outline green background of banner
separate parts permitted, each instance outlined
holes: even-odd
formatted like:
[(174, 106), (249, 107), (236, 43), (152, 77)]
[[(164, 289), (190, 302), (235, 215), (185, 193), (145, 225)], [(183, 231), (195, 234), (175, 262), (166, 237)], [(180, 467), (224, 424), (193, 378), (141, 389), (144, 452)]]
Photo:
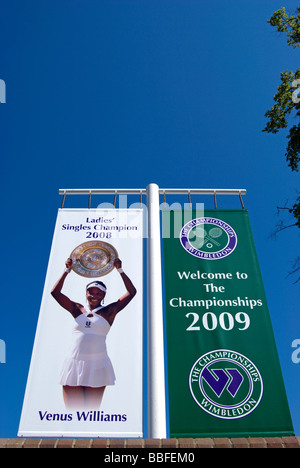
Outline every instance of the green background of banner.
[[(247, 210), (206, 210), (203, 216), (221, 219), (230, 225), (236, 232), (238, 240), (235, 250), (227, 257), (215, 260), (208, 260), (194, 257), (183, 248), (179, 239), (180, 228), (186, 223), (187, 214), (177, 210), (172, 211), (164, 210), (162, 214), (163, 232), (166, 337), (167, 341), (167, 380), (169, 407), (170, 437), (248, 436), (293, 435), (293, 429), (272, 327)], [(257, 407), (246, 416), (235, 419), (222, 419), (206, 412), (195, 401), (189, 388), (189, 377), (191, 369), (197, 360), (206, 353), (222, 349), (233, 350), (247, 357), (258, 369), (263, 379), (263, 396)], [(208, 310), (204, 307), (172, 307), (169, 300), (179, 297), (186, 301), (199, 299), (221, 301), (246, 298), (257, 301), (251, 308), (247, 306), (211, 306)], [(197, 279), (180, 279), (177, 271), (184, 272), (232, 273), (232, 279)], [(212, 312), (218, 320), (218, 326), (213, 330), (205, 329), (213, 327), (210, 313), (207, 317), (206, 328), (203, 324), (203, 317), (206, 312)], [(195, 316), (185, 317), (189, 313), (197, 313), (199, 318), (195, 325), (200, 326), (200, 330), (187, 331)], [(234, 320), (234, 327), (229, 322), (227, 313), (224, 328), (220, 327), (220, 315), (224, 312), (228, 312)], [(250, 317), (250, 326), (244, 330), (238, 330), (247, 326), (235, 320), (238, 312), (243, 312), (237, 319), (245, 319), (245, 313)], [(212, 287), (202, 285), (211, 283), (218, 288), (223, 285), (224, 291), (206, 291)], [(248, 279), (238, 279), (237, 272), (246, 274)], [(199, 217), (199, 213), (191, 212), (189, 220)], [(172, 301), (173, 305), (179, 305), (179, 299)], [(178, 217), (183, 216), (178, 224)]]

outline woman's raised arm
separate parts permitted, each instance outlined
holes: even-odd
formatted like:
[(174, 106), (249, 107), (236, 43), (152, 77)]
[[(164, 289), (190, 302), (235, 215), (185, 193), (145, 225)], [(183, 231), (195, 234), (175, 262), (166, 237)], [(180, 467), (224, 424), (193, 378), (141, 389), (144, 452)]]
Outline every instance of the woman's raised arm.
[(115, 268), (117, 269), (124, 283), (126, 290), (127, 290), (125, 294), (113, 305), (115, 310), (115, 313), (117, 313), (121, 310), (128, 305), (128, 304), (133, 298), (136, 295), (137, 291), (135, 287), (129, 278), (126, 274), (122, 269), (122, 263), (120, 259), (116, 259), (114, 263)]
[(66, 268), (59, 280), (55, 284), (52, 289), (51, 294), (56, 301), (65, 309), (70, 312), (73, 316), (75, 318), (81, 314), (80, 305), (72, 301), (65, 295), (61, 291), (65, 280), (67, 276), (71, 270), (72, 264), (72, 259), (69, 258), (66, 262)]

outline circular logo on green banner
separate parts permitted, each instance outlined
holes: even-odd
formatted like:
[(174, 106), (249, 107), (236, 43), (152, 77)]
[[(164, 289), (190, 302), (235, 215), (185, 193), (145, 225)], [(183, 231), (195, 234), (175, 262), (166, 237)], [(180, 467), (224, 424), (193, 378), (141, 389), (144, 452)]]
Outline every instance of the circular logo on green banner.
[(261, 375), (258, 369), (253, 362), (243, 355), (235, 351), (223, 349), (219, 349), (207, 353), (201, 356), (194, 364), (190, 372), (189, 383), (191, 393), (196, 403), (206, 412), (215, 417), (223, 419), (238, 419), (246, 416), (255, 410), (260, 403), (263, 393), (263, 383)]
[(210, 260), (216, 260), (230, 255), (235, 249), (237, 245), (237, 236), (233, 228), (228, 224), (220, 219), (209, 217), (203, 217), (194, 219), (185, 224), (181, 230), (180, 235), (180, 242), (184, 249), (193, 256)]

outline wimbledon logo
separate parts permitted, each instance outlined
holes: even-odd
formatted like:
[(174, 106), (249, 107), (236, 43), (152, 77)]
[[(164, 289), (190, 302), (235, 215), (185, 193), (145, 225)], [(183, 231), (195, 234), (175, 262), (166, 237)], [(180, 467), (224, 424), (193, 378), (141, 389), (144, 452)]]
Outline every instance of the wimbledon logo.
[(207, 353), (199, 358), (194, 364), (190, 372), (189, 381), (190, 391), (196, 403), (206, 412), (212, 416), (223, 419), (236, 419), (244, 417), (248, 415), (256, 409), (260, 402), (263, 394), (263, 383), (261, 375), (256, 366), (245, 356), (235, 351), (224, 349), (219, 349)]
[(236, 248), (238, 239), (234, 229), (228, 224), (220, 219), (208, 217), (200, 217), (192, 220), (185, 224), (181, 230), (180, 235), (180, 243), (187, 252), (196, 257), (208, 260), (215, 260), (223, 258), (231, 254)]

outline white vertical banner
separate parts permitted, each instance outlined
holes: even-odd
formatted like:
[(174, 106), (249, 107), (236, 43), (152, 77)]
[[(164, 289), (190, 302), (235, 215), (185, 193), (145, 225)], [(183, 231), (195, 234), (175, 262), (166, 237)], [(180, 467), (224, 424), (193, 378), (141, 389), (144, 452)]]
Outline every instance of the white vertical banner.
[(143, 437), (143, 209), (60, 209), (58, 213), (40, 311), (19, 428), (18, 436), (77, 437)]

